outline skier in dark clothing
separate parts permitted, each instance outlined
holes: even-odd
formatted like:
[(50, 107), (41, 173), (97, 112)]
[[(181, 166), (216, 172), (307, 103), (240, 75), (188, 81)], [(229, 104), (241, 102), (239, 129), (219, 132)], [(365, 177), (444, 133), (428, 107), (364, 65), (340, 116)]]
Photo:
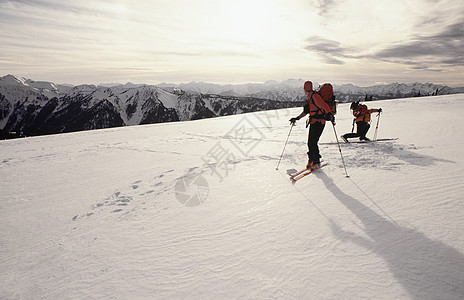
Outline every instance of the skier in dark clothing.
[(308, 137), (308, 163), (306, 167), (309, 169), (317, 169), (320, 165), (320, 160), (321, 156), (319, 151), (318, 142), (324, 130), (326, 119), (333, 120), (333, 115), (329, 112), (332, 112), (328, 104), (324, 101), (320, 95), (314, 92), (311, 81), (306, 81), (304, 84), (304, 92), (307, 97), (307, 101), (304, 106), (303, 112), (299, 116), (290, 119), (290, 124), (295, 125), (296, 121), (302, 118), (309, 113), (309, 118), (308, 123), (310, 127)]
[(351, 104), (350, 108), (355, 118), (353, 121), (353, 130), (355, 122), (356, 124), (357, 131), (355, 134), (354, 132), (348, 133), (342, 136), (342, 139), (346, 142), (348, 142), (348, 138), (353, 138), (358, 137), (362, 141), (369, 141), (366, 135), (370, 127), (371, 114), (375, 112), (382, 113), (382, 108), (376, 109), (368, 109), (366, 105), (358, 103), (360, 101), (356, 101)]

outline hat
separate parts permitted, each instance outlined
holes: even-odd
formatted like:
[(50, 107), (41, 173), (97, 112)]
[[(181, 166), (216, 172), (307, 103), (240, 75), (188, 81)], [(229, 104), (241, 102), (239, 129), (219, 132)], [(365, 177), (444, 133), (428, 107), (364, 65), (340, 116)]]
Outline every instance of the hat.
[(356, 102), (352, 102), (350, 108), (352, 110), (358, 109), (357, 108), (359, 104), (359, 101), (354, 101)]
[(307, 81), (305, 82), (303, 87), (305, 91), (312, 91), (313, 89), (312, 83), (311, 81)]

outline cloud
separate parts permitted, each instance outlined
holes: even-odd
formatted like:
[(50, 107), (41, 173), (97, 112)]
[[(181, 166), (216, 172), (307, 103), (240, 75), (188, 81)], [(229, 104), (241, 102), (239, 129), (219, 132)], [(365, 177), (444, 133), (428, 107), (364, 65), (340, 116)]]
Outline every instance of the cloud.
[[(92, 14), (96, 12), (97, 5), (92, 5), (87, 1), (74, 1), (74, 2), (55, 0), (5, 0), (0, 3), (6, 6), (7, 4), (13, 7), (29, 10), (42, 11), (66, 12)], [(110, 5), (112, 3), (108, 0), (103, 0), (99, 3)], [(103, 13), (105, 11), (101, 10), (99, 11)]]
[(310, 5), (320, 11), (317, 13), (321, 16), (323, 16), (327, 15), (330, 10), (336, 6), (337, 2), (334, 0), (312, 0), (310, 3), (312, 4)]
[(360, 58), (352, 54), (355, 50), (351, 48), (346, 48), (342, 47), (340, 42), (323, 38), (316, 36), (314, 36), (309, 38), (305, 41), (307, 45), (303, 47), (304, 49), (317, 54), (323, 59), (325, 63), (330, 64), (340, 65), (345, 63), (342, 59), (351, 58)]
[[(441, 33), (426, 36), (418, 34), (410, 40), (392, 45), (387, 45), (372, 54), (369, 53), (369, 49), (359, 49), (343, 47), (341, 43), (337, 41), (315, 36), (306, 39), (304, 49), (308, 51), (316, 53), (325, 63), (338, 65), (345, 64), (348, 59), (369, 59), (406, 65), (410, 66), (412, 69), (421, 70), (442, 71), (442, 68), (453, 66), (464, 66), (464, 21), (447, 26)], [(381, 45), (376, 45), (378, 49)]]
[(464, 22), (460, 22), (449, 26), (439, 34), (428, 36), (416, 36), (412, 41), (402, 44), (391, 46), (379, 51), (369, 57), (374, 59), (401, 63), (413, 65), (415, 68), (426, 65), (432, 67), (437, 65), (444, 66), (464, 66)]

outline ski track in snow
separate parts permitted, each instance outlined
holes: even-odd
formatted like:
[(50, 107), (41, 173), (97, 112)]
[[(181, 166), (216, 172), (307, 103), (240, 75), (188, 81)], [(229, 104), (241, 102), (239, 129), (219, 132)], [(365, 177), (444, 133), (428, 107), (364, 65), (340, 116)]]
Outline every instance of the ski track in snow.
[[(128, 127), (0, 142), (0, 174), (3, 180), (0, 186), (0, 299), (74, 298), (116, 298), (177, 299), (181, 298), (336, 299), (464, 299), (464, 219), (462, 157), (463, 135), (456, 125), (464, 109), (463, 95), (367, 103), (371, 107), (381, 107), (385, 110), (380, 122), (379, 137), (399, 137), (399, 140), (360, 144), (341, 144), (342, 151), (350, 178), (346, 179), (337, 144), (322, 144), (334, 141), (332, 126), (328, 123), (321, 138), (321, 152), (328, 165), (294, 184), (290, 182), (287, 172), (305, 166), (307, 131), (302, 123), (294, 127), (279, 168), (274, 170), (289, 130), (287, 119), (299, 113), (300, 109), (265, 112), (189, 122)], [(348, 104), (341, 104), (337, 118), (337, 131), (352, 128)], [(188, 207), (176, 197), (181, 196), (206, 197), (198, 206)], [(431, 122), (445, 116), (450, 124)]]

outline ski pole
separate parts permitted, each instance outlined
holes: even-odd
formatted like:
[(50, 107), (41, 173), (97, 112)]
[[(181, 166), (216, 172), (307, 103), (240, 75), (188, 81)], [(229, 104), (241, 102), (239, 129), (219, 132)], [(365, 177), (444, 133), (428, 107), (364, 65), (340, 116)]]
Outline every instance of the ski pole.
[(380, 116), (381, 113), (379, 112), (377, 116), (377, 120), (376, 127), (374, 135), (374, 141), (378, 140), (377, 139), (378, 128), (379, 124)]
[(285, 143), (283, 150), (278, 163), (276, 169), (277, 171), (280, 164), (282, 158), (287, 144), (291, 133), (292, 129), (295, 125), (291, 125), (291, 127)]
[(346, 167), (342, 153), (339, 141), (335, 127), (335, 125), (333, 121), (332, 123), (335, 135), (337, 142), (337, 143), (341, 157), (345, 172), (347, 178), (351, 177), (348, 175)]

